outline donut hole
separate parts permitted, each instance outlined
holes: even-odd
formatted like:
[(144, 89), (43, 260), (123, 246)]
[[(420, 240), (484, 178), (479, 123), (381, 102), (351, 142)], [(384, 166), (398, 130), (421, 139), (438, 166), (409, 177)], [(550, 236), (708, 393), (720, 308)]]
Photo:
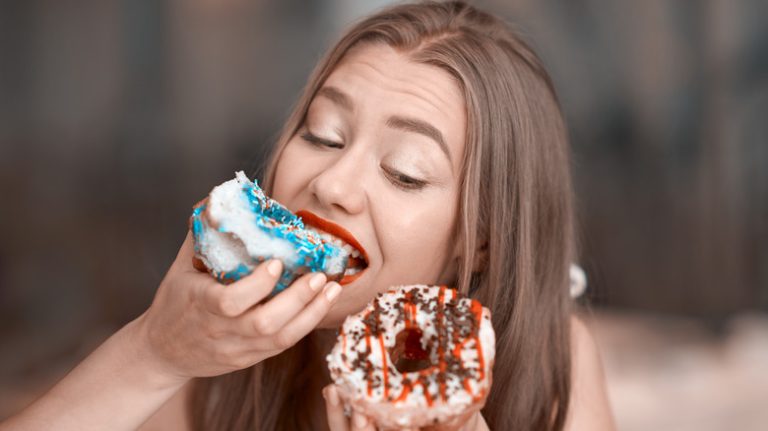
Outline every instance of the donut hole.
[(401, 373), (405, 373), (423, 370), (432, 366), (429, 356), (429, 352), (422, 347), (421, 341), (423, 334), (421, 330), (417, 328), (406, 328), (398, 333), (395, 338), (395, 344), (389, 351), (390, 358), (396, 369)]

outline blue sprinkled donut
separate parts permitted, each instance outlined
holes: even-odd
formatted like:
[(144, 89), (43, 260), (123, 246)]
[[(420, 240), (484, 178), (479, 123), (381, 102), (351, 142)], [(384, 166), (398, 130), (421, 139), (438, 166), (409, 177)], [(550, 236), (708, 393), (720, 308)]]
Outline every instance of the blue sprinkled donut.
[(227, 284), (248, 276), (259, 263), (276, 257), (283, 262), (284, 270), (272, 294), (282, 291), (301, 275), (310, 272), (325, 272), (331, 280), (339, 280), (343, 276), (349, 257), (348, 253), (336, 245), (323, 239), (314, 231), (306, 228), (302, 220), (278, 202), (266, 196), (256, 181), (251, 182), (243, 172), (238, 171), (235, 178), (215, 187), (208, 197), (194, 206), (190, 220), (190, 226), (193, 234), (195, 256), (211, 275), (221, 282)]

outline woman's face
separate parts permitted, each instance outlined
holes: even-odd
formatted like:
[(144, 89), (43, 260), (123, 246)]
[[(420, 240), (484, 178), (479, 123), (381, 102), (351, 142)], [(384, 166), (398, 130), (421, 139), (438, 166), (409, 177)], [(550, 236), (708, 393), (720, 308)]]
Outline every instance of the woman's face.
[(338, 325), (347, 315), (358, 311), (377, 294), (392, 285), (448, 283), (455, 275), (457, 239), (454, 235), (457, 221), (461, 163), (464, 151), (466, 123), (465, 104), (459, 87), (448, 73), (434, 66), (414, 63), (390, 47), (380, 44), (368, 44), (353, 48), (331, 74), (311, 103), (304, 124), (288, 142), (278, 161), (274, 182), (273, 197), (294, 212), (308, 211), (347, 230), (365, 250), (369, 264), (357, 279), (345, 285), (339, 298), (320, 326), (328, 327)]

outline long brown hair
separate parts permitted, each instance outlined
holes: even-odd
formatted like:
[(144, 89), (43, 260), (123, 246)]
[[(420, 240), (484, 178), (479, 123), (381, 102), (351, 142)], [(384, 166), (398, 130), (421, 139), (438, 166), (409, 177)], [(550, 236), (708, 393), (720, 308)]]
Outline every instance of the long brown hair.
[[(562, 115), (551, 81), (539, 58), (505, 22), (460, 1), (393, 5), (370, 16), (351, 27), (317, 65), (285, 125), (272, 154), (263, 180), (266, 191), (271, 191), (276, 163), (286, 143), (301, 127), (309, 105), (317, 91), (351, 47), (361, 43), (386, 43), (416, 62), (439, 67), (454, 77), (464, 93), (468, 124), (462, 170), (461, 205), (457, 230), (463, 248), (456, 283), (460, 290), (475, 297), (491, 309), (497, 340), (493, 386), (482, 414), (492, 429), (539, 430), (562, 430), (569, 404), (570, 378), (570, 322), (571, 302), (568, 292), (568, 269), (575, 256), (568, 143)], [(323, 357), (328, 348), (316, 332), (283, 353), (243, 371), (197, 382), (191, 401), (192, 422), (198, 429), (275, 430), (326, 429), (320, 390), (328, 382)]]

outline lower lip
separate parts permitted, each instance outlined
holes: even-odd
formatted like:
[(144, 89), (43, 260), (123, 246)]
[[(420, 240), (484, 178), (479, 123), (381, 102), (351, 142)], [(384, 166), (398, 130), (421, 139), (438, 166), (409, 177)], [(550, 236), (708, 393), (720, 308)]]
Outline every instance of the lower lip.
[[(304, 223), (308, 226), (325, 231), (327, 231), (326, 224), (323, 219), (306, 210), (299, 210), (295, 214), (303, 219)], [(354, 275), (347, 275), (343, 276), (339, 283), (342, 286), (350, 284), (359, 278), (367, 269), (367, 267)], [(362, 259), (367, 262), (366, 255), (361, 246), (355, 241), (355, 243), (350, 245), (362, 252)]]

